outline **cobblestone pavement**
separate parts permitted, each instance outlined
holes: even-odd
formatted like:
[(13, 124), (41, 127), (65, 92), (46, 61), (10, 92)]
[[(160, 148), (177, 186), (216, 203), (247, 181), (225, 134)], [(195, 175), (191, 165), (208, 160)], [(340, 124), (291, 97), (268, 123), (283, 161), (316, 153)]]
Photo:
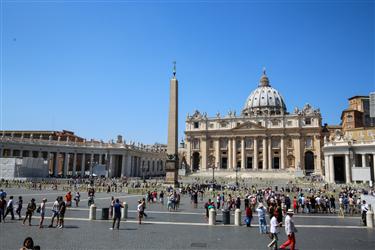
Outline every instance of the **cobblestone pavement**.
[[(96, 221), (88, 221), (87, 194), (82, 194), (81, 206), (77, 208), (69, 208), (65, 216), (66, 220), (64, 229), (48, 228), (39, 229), (37, 225), (39, 221), (38, 215), (33, 216), (32, 226), (23, 226), (19, 220), (11, 221), (8, 215), (7, 223), (0, 223), (0, 249), (19, 249), (25, 237), (31, 236), (42, 249), (258, 249), (266, 249), (269, 240), (268, 236), (260, 235), (257, 226), (257, 216), (253, 221), (253, 227), (236, 227), (232, 225), (221, 225), (221, 213), (218, 211), (217, 226), (208, 226), (204, 216), (203, 201), (196, 210), (191, 206), (188, 197), (183, 197), (180, 209), (176, 212), (168, 212), (165, 206), (158, 204), (149, 204), (146, 210), (148, 217), (142, 225), (137, 224), (135, 212), (137, 201), (141, 196), (120, 193), (112, 194), (98, 193), (94, 199), (98, 208)], [(360, 217), (350, 217), (340, 218), (335, 215), (304, 215), (295, 215), (296, 226), (299, 230), (297, 234), (297, 249), (374, 249), (375, 241), (375, 231), (360, 226)], [(129, 218), (121, 223), (120, 230), (110, 231), (111, 221), (101, 220), (101, 208), (108, 207), (111, 195), (118, 197), (129, 204)], [(47, 207), (51, 206), (57, 195), (62, 195), (66, 193), (53, 191), (41, 191), (8, 189), (7, 193), (16, 197), (21, 194), (24, 198), (24, 204), (23, 215), (27, 203), (32, 197), (36, 199), (38, 204), (45, 196), (48, 200)], [(281, 243), (287, 238), (282, 228), (279, 237)], [(47, 208), (48, 216), (51, 208)], [(49, 224), (49, 218), (44, 223)], [(231, 220), (233, 224), (233, 215)]]

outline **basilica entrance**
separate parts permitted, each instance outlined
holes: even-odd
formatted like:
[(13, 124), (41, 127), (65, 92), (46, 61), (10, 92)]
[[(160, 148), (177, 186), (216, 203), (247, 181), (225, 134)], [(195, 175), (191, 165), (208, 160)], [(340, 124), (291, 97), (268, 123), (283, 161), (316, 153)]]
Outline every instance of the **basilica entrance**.
[(345, 183), (345, 161), (344, 156), (334, 156), (334, 181), (337, 183)]
[(273, 160), (273, 168), (275, 169), (279, 169), (280, 167), (280, 162), (279, 157), (274, 157)]
[(228, 163), (227, 157), (222, 157), (221, 160), (221, 168), (223, 169), (227, 169), (228, 165), (227, 167), (227, 161)]
[(310, 151), (307, 151), (305, 154), (305, 160), (304, 158), (305, 162), (304, 160), (305, 165), (305, 169), (306, 175), (309, 175), (314, 172), (314, 153)]
[(193, 162), (192, 167), (193, 172), (194, 172), (200, 169), (200, 156), (199, 152), (194, 152), (192, 157), (193, 159), (192, 158)]
[(246, 166), (247, 169), (251, 169), (252, 167), (252, 157), (247, 157)]

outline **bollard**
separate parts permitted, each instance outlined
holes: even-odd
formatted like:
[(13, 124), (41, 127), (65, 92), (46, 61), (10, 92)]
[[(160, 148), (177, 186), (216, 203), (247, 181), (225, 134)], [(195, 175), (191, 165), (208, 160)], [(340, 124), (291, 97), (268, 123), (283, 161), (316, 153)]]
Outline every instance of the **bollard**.
[(366, 215), (366, 222), (367, 228), (373, 228), (374, 226), (374, 213), (372, 212), (371, 205), (368, 205), (369, 208)]
[(123, 207), (121, 213), (121, 219), (123, 220), (128, 218), (128, 204), (125, 202), (123, 202)]
[(216, 210), (214, 209), (210, 209), (209, 212), (209, 217), (208, 224), (211, 225), (215, 225), (216, 223)]
[(236, 209), (235, 211), (235, 215), (234, 224), (237, 226), (241, 226), (241, 211), (240, 209)]
[(93, 204), (90, 206), (89, 215), (89, 220), (96, 220), (96, 208), (95, 204)]

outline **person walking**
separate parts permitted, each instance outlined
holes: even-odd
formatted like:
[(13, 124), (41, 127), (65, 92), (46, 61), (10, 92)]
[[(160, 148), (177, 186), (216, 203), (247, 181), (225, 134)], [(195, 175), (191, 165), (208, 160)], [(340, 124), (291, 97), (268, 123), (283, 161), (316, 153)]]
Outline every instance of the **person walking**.
[(246, 204), (245, 207), (245, 222), (247, 227), (251, 227), (252, 215), (252, 209), (251, 209), (249, 204)]
[(76, 205), (77, 208), (79, 206), (80, 198), (81, 196), (79, 192), (77, 191), (75, 194), (75, 198), (74, 198)]
[(64, 218), (66, 210), (66, 205), (64, 201), (61, 196), (61, 198), (59, 204), (59, 213), (58, 211), (59, 215), (58, 224), (57, 228), (61, 228), (60, 229), (64, 228)]
[(40, 205), (40, 219), (39, 228), (43, 228), (43, 224), (45, 216), (46, 205), (47, 199), (45, 198), (43, 198), (42, 203)]
[(259, 229), (261, 234), (266, 234), (267, 232), (266, 215), (266, 210), (263, 205), (263, 203), (259, 203), (258, 208), (256, 210), (258, 214), (259, 224)]
[(288, 240), (283, 243), (280, 247), (280, 249), (286, 249), (286, 247), (290, 245), (290, 250), (295, 250), (295, 246), (296, 242), (295, 238), (295, 234), (297, 231), (294, 222), (292, 218), (294, 214), (293, 210), (289, 209), (287, 212), (287, 215), (285, 219), (285, 231), (288, 238)]
[(14, 207), (13, 196), (11, 196), (10, 195), (9, 200), (6, 207), (6, 211), (3, 217), (4, 223), (5, 221), (5, 219), (10, 212), (11, 216), (11, 220), (12, 220), (16, 219), (14, 217)]
[(27, 219), (29, 220), (29, 226), (31, 226), (31, 224), (32, 216), (34, 212), (36, 209), (35, 199), (33, 197), (30, 202), (29, 204), (28, 202), (28, 204), (25, 217), (23, 221), (23, 224), (24, 226)]
[(120, 204), (119, 199), (116, 199), (114, 204), (113, 207), (114, 214), (113, 215), (113, 223), (111, 228), (109, 229), (112, 230), (113, 230), (115, 226), (115, 225), (117, 221), (117, 225), (116, 227), (118, 231), (119, 229), (119, 228), (121, 217), (121, 208), (123, 208), (123, 206), (124, 205)]
[(57, 197), (55, 202), (53, 203), (52, 212), (51, 222), (49, 226), (47, 227), (52, 228), (53, 226), (54, 220), (56, 217), (57, 223), (58, 225), (59, 218), (58, 213), (59, 215), (59, 197)]
[(278, 248), (278, 244), (277, 246), (278, 241), (278, 237), (277, 235), (279, 231), (278, 230), (278, 226), (279, 228), (280, 224), (277, 220), (276, 215), (272, 216), (270, 223), (270, 234), (272, 241), (268, 244), (268, 248), (270, 248), (274, 250), (277, 250)]
[(0, 202), (0, 224), (2, 220), (2, 218), (3, 218), (7, 203), (5, 199), (5, 196), (1, 195)]
[(19, 196), (17, 204), (16, 214), (19, 216), (19, 220), (20, 220), (22, 219), (21, 212), (23, 204), (23, 201), (22, 196)]

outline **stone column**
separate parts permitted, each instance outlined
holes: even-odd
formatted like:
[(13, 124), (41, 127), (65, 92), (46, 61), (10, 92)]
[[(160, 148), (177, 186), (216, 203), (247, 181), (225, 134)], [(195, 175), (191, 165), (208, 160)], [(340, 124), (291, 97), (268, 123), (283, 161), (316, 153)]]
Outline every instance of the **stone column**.
[(100, 165), (102, 165), (103, 159), (103, 154), (100, 153), (98, 159)]
[(124, 153), (122, 156), (122, 160), (121, 173), (121, 177), (127, 176), (126, 169), (126, 156)]
[(329, 159), (330, 171), (330, 182), (333, 183), (335, 182), (334, 165), (334, 161), (333, 157), (334, 157), (333, 155), (329, 155)]
[(200, 150), (202, 159), (201, 162), (200, 170), (202, 171), (206, 171), (207, 169), (208, 160), (207, 153), (208, 155), (207, 144), (207, 138), (202, 138), (200, 141)]
[(191, 169), (189, 170), (192, 170), (192, 149), (191, 151), (192, 144), (190, 138), (186, 138), (185, 142), (186, 144), (186, 151), (187, 149), (186, 155), (187, 167)]
[(366, 167), (366, 155), (364, 154), (360, 155), (362, 156), (362, 167)]
[(109, 177), (113, 177), (114, 176), (113, 165), (113, 159), (114, 161), (113, 156), (111, 153), (109, 156), (109, 169), (108, 167), (109, 171)]
[(258, 142), (256, 136), (253, 141), (253, 152), (254, 150), (253, 155), (253, 170), (258, 170), (258, 150), (259, 152), (258, 146)]
[(221, 160), (220, 157), (220, 140), (218, 139), (216, 140), (215, 141), (215, 162), (216, 160), (215, 165), (215, 166), (218, 170), (220, 167)]
[(131, 156), (128, 152), (127, 157), (127, 164), (126, 168), (129, 169), (129, 177), (131, 177), (135, 176), (134, 174), (134, 170), (132, 165)]
[(233, 138), (232, 141), (232, 167), (234, 170), (237, 166), (237, 156), (236, 158), (237, 154), (236, 142), (236, 138)]
[(52, 174), (56, 177), (58, 177), (58, 164), (59, 152), (56, 152), (55, 157), (54, 171), (53, 171), (54, 173)]
[(246, 156), (245, 153), (245, 140), (243, 137), (241, 140), (241, 169), (245, 169)]
[(77, 153), (74, 153), (73, 156), (73, 163), (72, 176), (75, 176), (76, 174), (76, 167), (77, 157)]
[(268, 170), (272, 170), (273, 169), (273, 165), (272, 167), (273, 163), (272, 150), (272, 140), (271, 136), (269, 137), (268, 138)]
[(263, 170), (264, 170), (268, 169), (267, 158), (268, 160), (267, 147), (267, 139), (265, 136), (263, 139), (263, 151), (262, 153), (263, 157), (263, 161), (262, 166), (263, 164)]
[(330, 171), (329, 160), (329, 156), (325, 155), (324, 157), (325, 169), (324, 168), (325, 181), (330, 182)]
[(346, 182), (347, 184), (351, 183), (351, 174), (350, 161), (349, 154), (345, 154), (345, 166)]
[(228, 145), (227, 143), (228, 153), (227, 151), (228, 155), (227, 164), (227, 169), (231, 169), (232, 167), (232, 155), (233, 157), (232, 151), (233, 147), (232, 149), (232, 141), (229, 137), (228, 140)]
[(63, 171), (63, 177), (66, 177), (68, 172), (69, 164), (69, 160), (70, 156), (69, 153), (66, 152), (64, 156), (64, 160)]
[(281, 150), (280, 157), (281, 155), (280, 160), (280, 167), (283, 171), (285, 168), (285, 143), (284, 136), (281, 136), (280, 141), (280, 148)]
[(316, 136), (315, 137), (315, 144), (314, 148), (316, 153), (316, 161), (314, 161), (315, 168), (314, 171), (319, 174), (323, 173), (322, 172), (322, 153), (320, 136), (318, 135)]
[(298, 166), (301, 170), (305, 169), (303, 167), (303, 158), (301, 156), (301, 137), (297, 137), (293, 139), (293, 144), (295, 160), (295, 169), (298, 169)]
[(82, 153), (81, 164), (81, 177), (84, 177), (85, 173), (85, 166), (86, 164), (85, 153)]
[[(166, 173), (166, 184), (172, 184), (176, 186), (178, 185), (178, 81), (176, 78), (176, 65), (174, 64), (173, 76), (170, 82), (170, 90), (169, 105), (168, 128), (168, 142), (167, 146)], [(207, 166), (203, 164), (204, 168)]]
[(93, 167), (94, 155), (95, 154), (91, 153), (90, 160), (90, 166), (89, 164), (90, 168), (90, 175), (94, 174), (93, 173)]

